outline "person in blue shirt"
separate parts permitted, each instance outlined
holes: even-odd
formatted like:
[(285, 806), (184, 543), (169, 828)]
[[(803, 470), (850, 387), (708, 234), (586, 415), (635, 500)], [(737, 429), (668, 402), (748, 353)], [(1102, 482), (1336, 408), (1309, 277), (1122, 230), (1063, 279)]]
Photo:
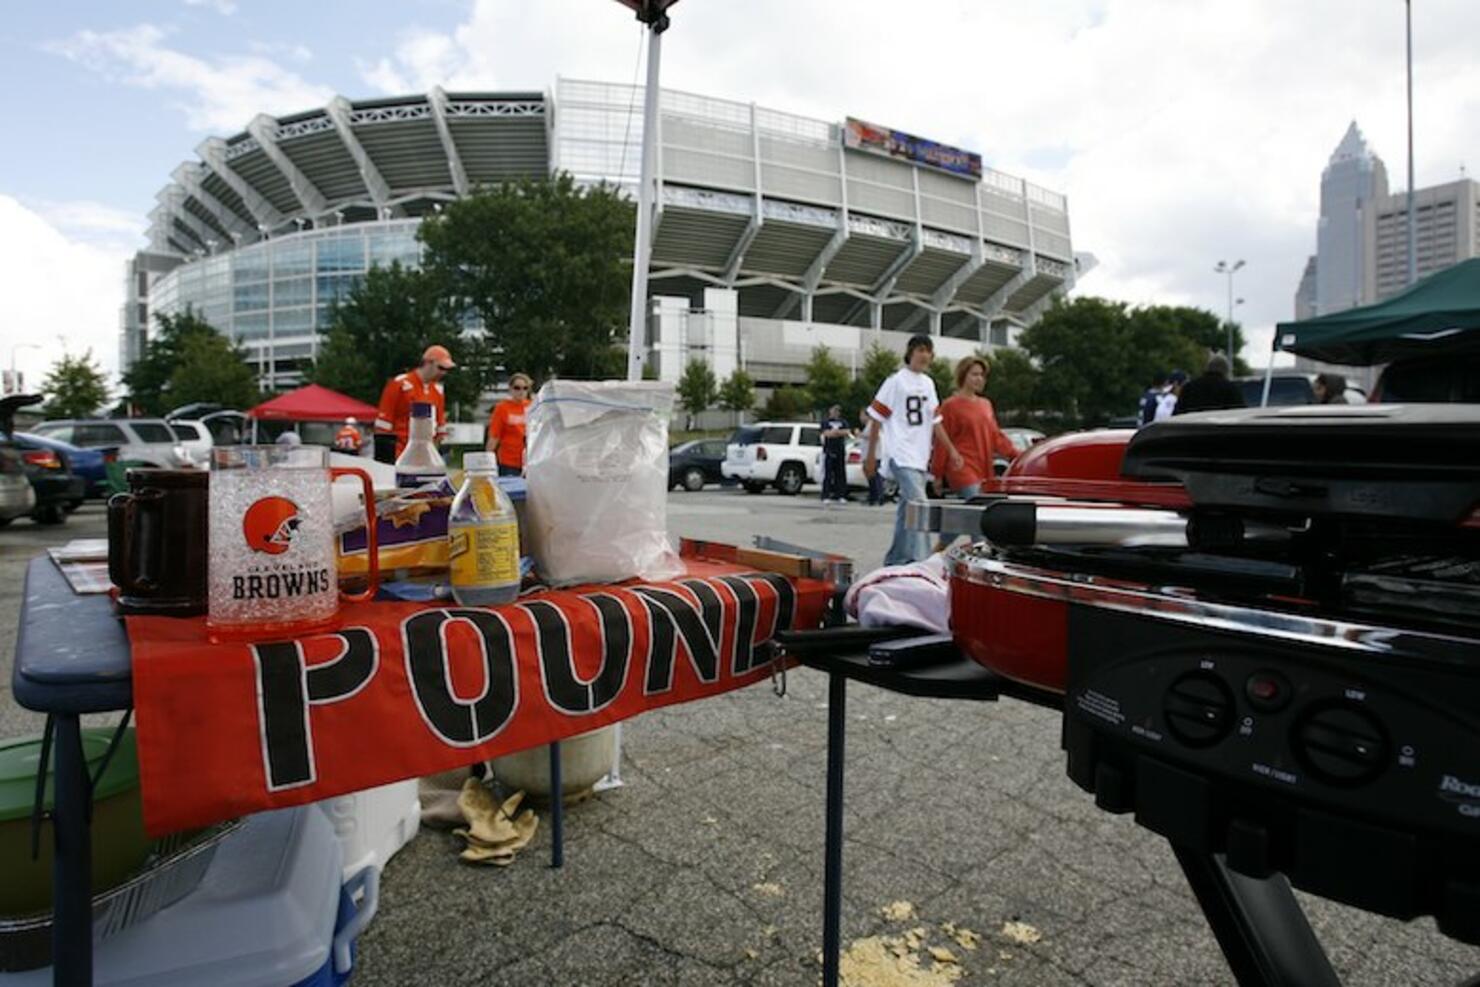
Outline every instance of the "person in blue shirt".
[(829, 407), (827, 414), (821, 423), (821, 435), (823, 450), (823, 476), (821, 498), (824, 503), (834, 502), (843, 503), (847, 501), (846, 456), (846, 443), (851, 433), (847, 421), (843, 419), (841, 406), (835, 404)]

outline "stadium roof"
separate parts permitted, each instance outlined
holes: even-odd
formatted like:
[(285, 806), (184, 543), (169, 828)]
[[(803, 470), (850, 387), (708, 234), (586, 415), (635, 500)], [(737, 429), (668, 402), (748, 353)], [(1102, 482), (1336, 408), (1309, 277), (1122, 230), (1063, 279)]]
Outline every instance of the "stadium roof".
[[(885, 328), (912, 328), (927, 316), (968, 330), (982, 317), (1031, 313), (1074, 280), (1067, 203), (1061, 195), (985, 167), (979, 179), (844, 145), (844, 124), (801, 117), (742, 103), (664, 89), (661, 102), (652, 282), (654, 292), (697, 295), (709, 284), (737, 288), (743, 315), (813, 318), (862, 325), (882, 308)], [(437, 87), (425, 94), (357, 101), (337, 97), (324, 107), (279, 118), (260, 115), (235, 137), (206, 139), (197, 149), (199, 157), (176, 168), (150, 216), (150, 250), (190, 257), (305, 228), (426, 213), (482, 184), (565, 169), (582, 182), (607, 181), (635, 190), (642, 138), (641, 87), (560, 79), (554, 97), (539, 92), (447, 93)]]

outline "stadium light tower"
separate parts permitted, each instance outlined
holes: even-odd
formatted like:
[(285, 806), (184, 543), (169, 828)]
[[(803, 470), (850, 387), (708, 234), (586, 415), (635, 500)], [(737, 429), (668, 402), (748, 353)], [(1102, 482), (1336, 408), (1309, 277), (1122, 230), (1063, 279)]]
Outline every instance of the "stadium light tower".
[(635, 12), (638, 20), (648, 26), (648, 44), (641, 159), (629, 328), (628, 380), (641, 380), (647, 339), (647, 309), (646, 298), (650, 249), (651, 214), (656, 190), (652, 187), (656, 170), (661, 36), (670, 24), (666, 11), (678, 0), (617, 0)]
[(1228, 305), (1227, 347), (1226, 352), (1231, 366), (1235, 358), (1233, 351), (1234, 339), (1233, 320), (1234, 316), (1233, 275), (1247, 263), (1241, 259), (1231, 264), (1222, 260), (1218, 261), (1214, 269), (1215, 273), (1227, 275)]

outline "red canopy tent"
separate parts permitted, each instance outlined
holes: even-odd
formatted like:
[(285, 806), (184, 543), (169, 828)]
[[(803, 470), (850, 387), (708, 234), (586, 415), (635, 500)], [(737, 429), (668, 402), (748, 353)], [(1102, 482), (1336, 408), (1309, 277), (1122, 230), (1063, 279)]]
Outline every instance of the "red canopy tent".
[(317, 384), (311, 384), (273, 398), (251, 409), (246, 413), (248, 418), (269, 421), (342, 421), (349, 416), (364, 422), (373, 422), (377, 414), (377, 408)]

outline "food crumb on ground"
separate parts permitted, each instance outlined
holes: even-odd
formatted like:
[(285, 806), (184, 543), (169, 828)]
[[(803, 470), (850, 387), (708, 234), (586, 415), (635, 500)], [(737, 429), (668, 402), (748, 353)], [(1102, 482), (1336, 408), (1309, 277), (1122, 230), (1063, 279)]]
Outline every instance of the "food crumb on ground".
[(911, 902), (903, 900), (897, 900), (883, 907), (881, 911), (885, 919), (895, 922), (904, 922), (916, 918), (916, 911), (914, 906)]
[(1033, 926), (1027, 923), (1016, 921), (1004, 922), (1001, 932), (1003, 936), (1013, 942), (1025, 945), (1040, 942), (1042, 938), (1041, 932)]

